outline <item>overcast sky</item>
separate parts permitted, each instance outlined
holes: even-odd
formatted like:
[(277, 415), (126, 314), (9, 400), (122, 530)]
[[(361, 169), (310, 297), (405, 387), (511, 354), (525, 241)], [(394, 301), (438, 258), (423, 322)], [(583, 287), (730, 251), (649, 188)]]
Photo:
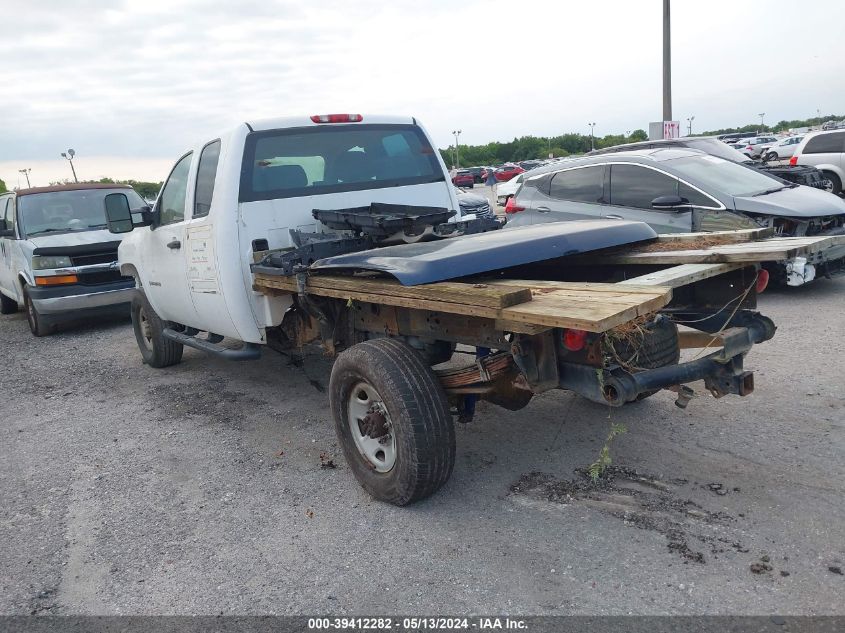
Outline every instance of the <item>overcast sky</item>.
[[(441, 148), (450, 145), (454, 128), (462, 129), (461, 142), (475, 144), (529, 134), (544, 136), (572, 131), (589, 132), (587, 123), (595, 120), (597, 136), (640, 128), (661, 117), (661, 0), (343, 0), (225, 0), (3, 0), (4, 34), (0, 41), (0, 176), (10, 187), (25, 183), (17, 170), (30, 166), (33, 185), (71, 176), (59, 152), (74, 147), (79, 178), (111, 177), (162, 180), (180, 151), (234, 123), (259, 117), (336, 112), (407, 114), (419, 117)], [(811, 4), (789, 0), (675, 0), (672, 7), (674, 119), (695, 116), (693, 131), (755, 122), (764, 111), (766, 122), (845, 112), (845, 37), (845, 4), (840, 0), (815, 0)]]

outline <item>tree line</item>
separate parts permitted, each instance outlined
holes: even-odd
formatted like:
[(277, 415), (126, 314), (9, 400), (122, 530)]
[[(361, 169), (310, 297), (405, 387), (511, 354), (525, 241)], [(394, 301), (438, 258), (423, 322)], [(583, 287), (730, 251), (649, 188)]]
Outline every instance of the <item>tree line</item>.
[[(552, 137), (523, 136), (515, 138), (510, 142), (493, 142), (483, 145), (459, 145), (458, 163), (463, 166), (483, 166), (534, 159), (548, 158), (550, 153), (555, 157), (586, 153), (591, 150), (591, 136), (579, 133), (569, 133)], [(648, 136), (644, 130), (638, 129), (628, 134), (619, 134), (593, 138), (592, 143), (596, 149), (622, 144), (647, 140)], [(451, 144), (448, 148), (439, 150), (447, 166), (456, 165), (455, 146)]]
[(764, 125), (762, 126), (758, 123), (748, 124), (740, 127), (719, 129), (704, 132), (694, 136), (708, 136), (733, 133), (755, 133), (759, 131), (766, 132), (777, 133), (787, 131), (794, 128), (813, 127), (820, 127), (824, 122), (832, 120), (840, 120), (845, 119), (845, 115), (826, 115), (826, 116), (807, 118), (809, 119), (783, 120), (772, 126)]

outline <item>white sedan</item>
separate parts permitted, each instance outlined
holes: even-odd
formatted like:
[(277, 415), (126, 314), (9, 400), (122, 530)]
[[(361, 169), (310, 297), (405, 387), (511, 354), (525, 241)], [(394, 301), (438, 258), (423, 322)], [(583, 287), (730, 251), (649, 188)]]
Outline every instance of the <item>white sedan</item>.
[(496, 192), (497, 194), (497, 203), (500, 205), (505, 205), (510, 197), (514, 196), (518, 188), (519, 188), (523, 181), (524, 174), (520, 174), (506, 182), (501, 182), (497, 184)]
[(782, 139), (770, 146), (764, 146), (761, 150), (761, 156), (765, 161), (780, 160), (792, 157), (798, 145), (804, 137), (803, 135), (800, 136), (793, 136)]

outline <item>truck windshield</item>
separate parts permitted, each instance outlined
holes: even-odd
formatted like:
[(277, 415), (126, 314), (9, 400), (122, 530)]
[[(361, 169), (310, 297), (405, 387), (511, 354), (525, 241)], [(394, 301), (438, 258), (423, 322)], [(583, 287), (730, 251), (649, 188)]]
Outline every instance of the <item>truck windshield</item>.
[(251, 133), (246, 140), (240, 186), (240, 201), (244, 202), (401, 186), (446, 181), (434, 149), (416, 125), (354, 125), (330, 125), (311, 128), (298, 128)]
[(113, 189), (87, 189), (37, 193), (23, 195), (18, 198), (18, 211), (22, 237), (33, 237), (39, 235), (93, 230), (106, 228), (104, 201), (105, 196), (110, 193), (124, 193), (129, 199), (130, 208), (135, 209), (145, 206), (145, 202), (134, 190), (125, 188)]
[(692, 156), (665, 161), (666, 166), (674, 169), (679, 176), (688, 178), (695, 184), (706, 190), (714, 193), (719, 192), (736, 197), (749, 196), (785, 186), (782, 182), (758, 171), (718, 157), (717, 156)]

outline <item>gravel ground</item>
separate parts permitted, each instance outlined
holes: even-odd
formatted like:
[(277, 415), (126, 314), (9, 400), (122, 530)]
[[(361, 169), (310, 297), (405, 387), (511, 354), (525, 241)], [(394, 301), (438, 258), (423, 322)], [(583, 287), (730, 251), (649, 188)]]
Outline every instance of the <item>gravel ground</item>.
[[(632, 407), (613, 411), (563, 392), (544, 394), (518, 413), (481, 405), (475, 422), (457, 429), (458, 455), (453, 479), (433, 498), (403, 510), (372, 501), (354, 481), (335, 440), (324, 391), (331, 364), (315, 353), (299, 368), (269, 350), (259, 362), (234, 365), (187, 349), (182, 365), (162, 371), (142, 366), (128, 321), (106, 321), (67, 328), (50, 338), (33, 339), (22, 314), (0, 317), (0, 344), (4, 357), (0, 468), (0, 613), (7, 614), (361, 614), (502, 613), (525, 614), (843, 614), (845, 551), (845, 400), (842, 377), (845, 373), (845, 279), (763, 294), (760, 308), (780, 325), (776, 339), (753, 350), (747, 364), (756, 371), (757, 390), (750, 398), (695, 398), (686, 411), (676, 408), (668, 391)], [(614, 476), (610, 484), (594, 488), (576, 471), (594, 460), (612, 422), (625, 422), (629, 431), (613, 442)]]

